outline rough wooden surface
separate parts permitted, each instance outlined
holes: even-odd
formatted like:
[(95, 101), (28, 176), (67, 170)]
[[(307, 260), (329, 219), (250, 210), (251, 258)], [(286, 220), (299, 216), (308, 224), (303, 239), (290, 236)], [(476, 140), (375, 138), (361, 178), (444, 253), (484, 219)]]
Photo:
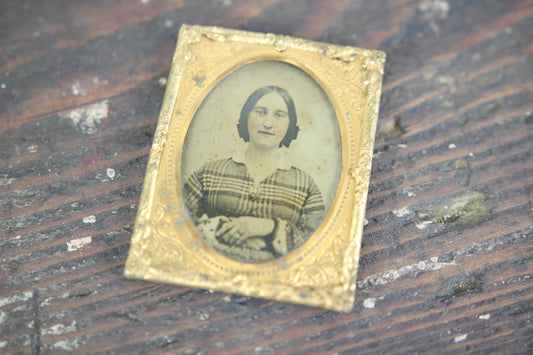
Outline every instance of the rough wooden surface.
[[(25, 1), (7, 0), (0, 2), (0, 353), (9, 353), (260, 353), (454, 353), (464, 351), (487, 353), (530, 353), (533, 349), (533, 202), (533, 126), (533, 2), (526, 0), (398, 0), (262, 1), (78, 0)], [(278, 33), (330, 42), (384, 50), (388, 55), (365, 227), (355, 311), (346, 314), (183, 287), (125, 279), (122, 275), (149, 149), (162, 99), (178, 28), (184, 22)]]

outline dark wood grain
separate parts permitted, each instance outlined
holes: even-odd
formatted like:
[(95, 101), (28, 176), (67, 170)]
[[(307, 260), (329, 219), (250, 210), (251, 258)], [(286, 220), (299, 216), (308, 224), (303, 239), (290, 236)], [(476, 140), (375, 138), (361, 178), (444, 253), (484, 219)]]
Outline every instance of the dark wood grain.
[[(2, 1), (0, 7), (0, 353), (298, 353), (528, 353), (533, 351), (533, 153), (533, 4), (529, 0), (485, 1), (440, 0), (358, 1), (351, 0), (189, 1), (69, 1)], [(388, 54), (366, 217), (355, 310), (347, 314), (197, 289), (125, 279), (123, 273), (150, 146), (162, 100), (177, 32), (183, 22), (283, 34), (341, 44), (384, 50)], [(69, 252), (68, 242), (91, 237), (89, 243)]]

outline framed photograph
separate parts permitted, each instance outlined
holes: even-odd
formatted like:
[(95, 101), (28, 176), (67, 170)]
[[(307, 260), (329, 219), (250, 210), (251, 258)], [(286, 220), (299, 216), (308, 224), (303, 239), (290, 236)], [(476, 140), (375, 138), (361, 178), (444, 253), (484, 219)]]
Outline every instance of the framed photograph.
[(348, 313), (353, 307), (365, 209), (385, 56), (383, 52), (315, 42), (283, 36), (240, 31), (220, 28), (183, 25), (180, 31), (161, 112), (151, 151), (130, 250), (124, 273), (129, 277), (179, 284), (315, 306)]

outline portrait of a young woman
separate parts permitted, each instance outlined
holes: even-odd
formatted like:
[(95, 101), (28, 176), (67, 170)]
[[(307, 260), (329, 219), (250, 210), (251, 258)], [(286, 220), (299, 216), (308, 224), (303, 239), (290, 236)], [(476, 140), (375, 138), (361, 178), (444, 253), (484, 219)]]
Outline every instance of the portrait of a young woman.
[[(196, 229), (209, 246), (219, 253), (232, 259), (245, 262), (264, 262), (283, 256), (302, 245), (316, 229), (324, 217), (326, 209), (322, 192), (310, 173), (296, 166), (290, 157), (291, 149), (305, 133), (299, 126), (296, 104), (289, 90), (279, 85), (265, 85), (251, 89), (233, 119), (225, 117), (220, 124), (234, 131), (238, 141), (231, 154), (212, 159), (219, 154), (211, 154), (210, 160), (186, 176), (182, 189), (185, 203)], [(212, 139), (214, 145), (227, 146), (222, 135)], [(209, 142), (199, 141), (199, 145), (209, 146)], [(313, 160), (312, 153), (307, 159)], [(221, 115), (220, 110), (213, 109)]]

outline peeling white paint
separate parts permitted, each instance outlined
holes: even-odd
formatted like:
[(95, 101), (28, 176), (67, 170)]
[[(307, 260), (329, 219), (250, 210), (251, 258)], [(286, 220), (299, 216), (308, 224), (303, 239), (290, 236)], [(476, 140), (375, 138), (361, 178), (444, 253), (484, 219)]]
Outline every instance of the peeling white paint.
[(173, 26), (173, 22), (171, 20), (167, 19), (166, 21), (165, 19), (164, 26), (167, 28), (169, 28)]
[(86, 106), (75, 109), (68, 112), (60, 115), (60, 117), (65, 118), (72, 120), (73, 125), (82, 132), (88, 134), (94, 134), (103, 121), (108, 115), (108, 108), (109, 110), (108, 99)]
[(79, 347), (78, 338), (73, 338), (75, 339), (68, 339), (60, 341), (57, 342), (53, 344), (54, 348), (67, 351), (71, 351)]
[(0, 323), (2, 323), (7, 319), (7, 315), (3, 312), (0, 312)]
[(108, 80), (104, 79), (105, 80), (99, 80), (101, 79), (97, 76), (93, 78), (93, 83), (99, 85), (107, 85), (109, 84)]
[(405, 207), (403, 207), (403, 208), (391, 211), (397, 217), (403, 217), (409, 214), (409, 210)]
[(426, 228), (427, 226), (428, 225), (433, 223), (434, 222), (430, 220), (428, 221), (424, 221), (420, 223), (415, 223), (415, 225), (418, 229), (422, 230)]
[(0, 344), (0, 349), (3, 348), (5, 348), (7, 345), (7, 341), (1, 341)]
[(70, 240), (72, 241), (68, 242), (67, 243), (67, 247), (68, 251), (74, 251), (84, 247), (92, 242), (92, 237), (87, 237)]
[(19, 295), (15, 295), (8, 297), (0, 299), (0, 307), (11, 304), (17, 302), (22, 302), (26, 301), (32, 297), (32, 293), (33, 292), (29, 291)]
[(106, 173), (109, 178), (109, 179), (114, 180), (115, 174), (115, 170), (111, 168), (108, 168), (106, 171)]
[(485, 315), (481, 315), (480, 314), (479, 319), (486, 320), (490, 319), (491, 315), (489, 314), (483, 314)]
[(423, 21), (427, 22), (429, 26), (433, 31), (438, 32), (439, 30), (439, 23), (447, 18), (450, 10), (450, 6), (448, 2), (444, 0), (424, 0), (419, 4), (418, 9), (421, 13), (421, 17)]
[(71, 90), (72, 88), (72, 94), (76, 96), (86, 96), (87, 94), (87, 93), (83, 87), (82, 87), (80, 82), (78, 81), (77, 81), (72, 85)]
[(7, 174), (2, 174), (4, 175), (0, 175), (0, 186), (4, 185), (8, 185), (12, 183), (15, 179), (13, 178), (9, 178), (8, 179)]
[(363, 306), (368, 309), (373, 308), (375, 307), (376, 299), (377, 298), (368, 298), (363, 301)]
[(167, 83), (167, 79), (163, 77), (159, 78), (158, 82), (160, 86), (165, 86)]
[(96, 217), (93, 215), (89, 215), (91, 216), (84, 217), (82, 220), (82, 222), (88, 224), (92, 224), (96, 222)]
[(26, 148), (29, 153), (36, 153), (38, 150), (38, 146), (36, 145), (32, 145)]
[(59, 335), (76, 331), (76, 322), (75, 320), (69, 325), (65, 325), (60, 323), (55, 325), (48, 328), (43, 329), (42, 332), (43, 335)]
[(398, 144), (397, 147), (401, 149), (407, 148), (409, 146), (406, 144)]
[(466, 340), (466, 339), (468, 335), (469, 334), (463, 334), (454, 338), (454, 343), (456, 343)]
[(449, 143), (448, 149), (455, 149), (457, 147), (456, 144), (452, 143), (450, 145)]
[(397, 269), (389, 270), (379, 274), (371, 275), (357, 282), (358, 286), (361, 291), (369, 291), (375, 286), (385, 285), (396, 280), (401, 277), (415, 277), (418, 273), (438, 270), (448, 266), (457, 265), (455, 261), (449, 262), (438, 262), (438, 258), (430, 258), (432, 259), (420, 261), (416, 263), (401, 267)]

